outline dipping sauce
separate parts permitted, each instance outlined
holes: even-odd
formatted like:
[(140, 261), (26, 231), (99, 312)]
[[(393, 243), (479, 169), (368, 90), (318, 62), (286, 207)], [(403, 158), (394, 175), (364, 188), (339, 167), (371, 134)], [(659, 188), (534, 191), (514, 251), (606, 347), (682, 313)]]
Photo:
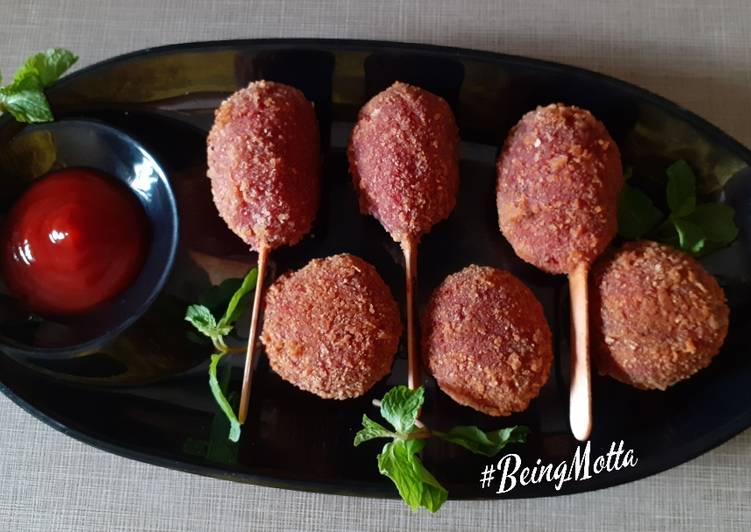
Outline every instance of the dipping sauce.
[(126, 186), (109, 176), (91, 169), (76, 168), (59, 171), (42, 178), (32, 185), (11, 209), (4, 229), (2, 247), (2, 269), (7, 287), (29, 310), (45, 315), (70, 315), (84, 313), (121, 293), (135, 278), (143, 265), (148, 247), (148, 221), (139, 200)]

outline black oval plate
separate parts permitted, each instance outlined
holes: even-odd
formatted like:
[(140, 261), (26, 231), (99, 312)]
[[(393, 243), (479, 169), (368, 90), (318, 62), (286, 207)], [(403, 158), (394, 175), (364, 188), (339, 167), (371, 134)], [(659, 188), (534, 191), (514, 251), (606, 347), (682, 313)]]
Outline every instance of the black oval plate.
[[(546, 387), (524, 414), (496, 420), (455, 404), (428, 379), (424, 421), (437, 428), (473, 423), (487, 429), (519, 423), (529, 425), (533, 432), (527, 445), (510, 447), (529, 466), (572, 460), (577, 446), (567, 424), (568, 320), (564, 278), (544, 274), (518, 260), (497, 229), (494, 189), (496, 149), (522, 114), (538, 105), (558, 101), (585, 107), (603, 120), (622, 150), (624, 162), (641, 175), (660, 175), (671, 161), (685, 157), (699, 174), (703, 193), (717, 195), (734, 205), (741, 232), (737, 242), (703, 261), (722, 282), (732, 307), (730, 332), (721, 354), (707, 370), (665, 392), (642, 392), (602, 377), (594, 377), (594, 433), (591, 441), (593, 458), (621, 440), (637, 454), (638, 465), (564, 484), (560, 492), (549, 482), (517, 487), (503, 497), (532, 497), (586, 491), (631, 481), (672, 467), (716, 446), (751, 425), (751, 366), (746, 347), (751, 285), (749, 281), (750, 173), (751, 153), (712, 125), (672, 103), (627, 83), (580, 69), (523, 58), (451, 48), (362, 41), (310, 40), (258, 40), (187, 44), (136, 52), (80, 70), (48, 90), (58, 118), (79, 117), (101, 119), (133, 135), (147, 146), (168, 170), (180, 205), (182, 241), (173, 277), (153, 308), (121, 337), (98, 353), (60, 361), (0, 358), (2, 390), (25, 409), (64, 433), (117, 454), (181, 470), (235, 480), (298, 489), (363, 495), (394, 496), (392, 484), (378, 474), (375, 459), (380, 443), (351, 446), (363, 412), (378, 417), (370, 402), (392, 385), (405, 382), (405, 360), (401, 352), (390, 377), (363, 398), (342, 402), (320, 400), (280, 380), (262, 359), (255, 374), (250, 416), (238, 447), (226, 442), (226, 425), (210, 397), (206, 373), (209, 347), (192, 342), (183, 311), (209, 285), (188, 252), (255, 260), (215, 215), (205, 176), (205, 139), (216, 106), (225, 96), (254, 79), (264, 78), (296, 85), (315, 103), (322, 131), (325, 180), (323, 202), (313, 234), (297, 246), (273, 253), (275, 272), (298, 268), (313, 258), (341, 252), (355, 253), (374, 264), (403, 304), (403, 281), (398, 248), (376, 222), (359, 214), (347, 170), (344, 147), (359, 108), (370, 97), (398, 79), (424, 87), (446, 98), (457, 116), (462, 138), (461, 187), (457, 208), (449, 220), (436, 226), (420, 245), (420, 303), (445, 276), (473, 262), (509, 269), (530, 285), (543, 302), (556, 339), (556, 366)], [(425, 464), (448, 489), (452, 498), (496, 498), (497, 484), (482, 490), (479, 477), (485, 465), (497, 462), (439, 443), (430, 445), (423, 454)], [(0, 121), (0, 147), (4, 150), (21, 126), (6, 118)], [(231, 390), (239, 391), (242, 361), (237, 357), (227, 374)], [(3, 210), (12, 202), (16, 190), (1, 197)]]

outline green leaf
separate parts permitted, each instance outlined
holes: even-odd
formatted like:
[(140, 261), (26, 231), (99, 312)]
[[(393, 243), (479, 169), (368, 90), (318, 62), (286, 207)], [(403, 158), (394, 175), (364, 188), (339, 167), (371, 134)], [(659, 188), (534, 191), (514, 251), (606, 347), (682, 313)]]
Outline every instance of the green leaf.
[(669, 167), (666, 172), (668, 176), (667, 191), (667, 203), (674, 217), (684, 217), (689, 215), (693, 212), (696, 205), (696, 178), (690, 166), (683, 160), (678, 160)]
[[(227, 465), (236, 464), (239, 448), (236, 443), (229, 440), (227, 435), (232, 426), (224, 413), (221, 411), (214, 415), (209, 430), (208, 441), (194, 438), (187, 438), (182, 447), (183, 451), (189, 454), (204, 457), (212, 461)], [(234, 394), (226, 394), (231, 374), (231, 367), (227, 364), (217, 379), (220, 388), (227, 398), (228, 403), (232, 403), (234, 399)]]
[(394, 428), (397, 433), (406, 434), (410, 432), (413, 428), (419, 412), (424, 400), (424, 391), (421, 386), (415, 390), (410, 390), (407, 386), (401, 385), (393, 388), (386, 393), (381, 402), (380, 413)]
[(42, 88), (49, 86), (55, 81), (78, 60), (77, 56), (68, 50), (59, 48), (54, 48), (40, 52), (29, 57), (21, 68), (16, 73), (13, 81), (31, 76), (35, 76), (39, 79)]
[[(236, 464), (239, 450), (238, 445), (227, 437), (228, 431), (231, 431), (232, 425), (229, 419), (222, 413), (218, 413), (214, 417), (210, 426), (208, 444), (206, 451), (205, 457), (210, 460), (224, 464)], [(217, 379), (220, 387), (226, 398), (228, 403), (232, 404), (236, 398), (236, 394), (227, 392), (229, 385), (232, 367), (226, 364)]]
[(638, 189), (626, 184), (620, 194), (617, 214), (619, 235), (627, 239), (638, 239), (654, 228), (663, 217), (663, 213), (655, 207), (651, 199), (645, 194)]
[(362, 443), (373, 439), (386, 437), (387, 438), (391, 438), (395, 437), (395, 434), (387, 429), (364, 414), (362, 420), (363, 429), (360, 430), (356, 435), (354, 441), (354, 446), (358, 446)]
[(530, 430), (526, 427), (522, 426), (517, 426), (495, 430), (496, 431), (485, 432), (474, 426), (456, 426), (446, 433), (434, 431), (433, 434), (445, 440), (463, 447), (476, 454), (480, 454), (486, 456), (494, 456), (504, 448), (508, 443), (525, 443)]
[(738, 236), (738, 229), (734, 222), (735, 213), (734, 209), (728, 205), (720, 203), (708, 203), (698, 205), (693, 213), (686, 219), (700, 227), (703, 231), (708, 241), (722, 245), (726, 245), (732, 242)]
[(257, 268), (252, 268), (246, 275), (242, 283), (232, 296), (222, 317), (219, 322), (219, 327), (229, 327), (239, 318), (242, 313), (244, 306), (239, 305), (243, 298), (248, 294), (255, 289), (257, 278)]
[(31, 123), (47, 122), (53, 120), (53, 116), (46, 98), (41, 89), (38, 79), (34, 77), (30, 77), (16, 80), (10, 85), (0, 89), (0, 105), (3, 109), (11, 114), (18, 122)]
[(683, 250), (693, 254), (698, 254), (703, 248), (706, 241), (706, 235), (701, 227), (694, 223), (684, 219), (673, 219), (672, 222), (678, 234), (678, 246)]
[(422, 494), (420, 502), (421, 506), (433, 513), (439, 510), (448, 497), (448, 491), (439, 482), (424, 466), (419, 458), (414, 454), (411, 461), (413, 469), (422, 482)]
[(213, 340), (218, 336), (221, 336), (227, 333), (223, 333), (218, 326), (214, 317), (207, 307), (201, 305), (190, 305), (187, 309), (186, 314), (184, 319), (189, 322), (200, 332)]
[(202, 293), (198, 299), (198, 303), (208, 308), (213, 313), (222, 313), (235, 292), (241, 287), (243, 279), (239, 278), (228, 278), (218, 285), (209, 287), (206, 291)]
[(31, 56), (16, 73), (11, 84), (0, 89), (0, 109), (8, 112), (19, 122), (35, 123), (52, 121), (54, 118), (43, 89), (54, 81), (78, 59), (75, 55), (65, 49), (50, 49)]
[(416, 455), (424, 446), (424, 440), (396, 440), (386, 444), (377, 458), (380, 473), (390, 478), (396, 486), (402, 499), (414, 510), (423, 507), (431, 512), (435, 512), (440, 508), (447, 498), (448, 492), (424, 467), (421, 461)]
[(209, 385), (212, 393), (217, 403), (222, 411), (230, 422), (230, 429), (228, 437), (230, 441), (237, 442), (241, 434), (241, 426), (229, 402), (225, 397), (217, 378), (217, 367), (219, 362), (227, 353), (218, 353), (212, 355), (209, 367)]

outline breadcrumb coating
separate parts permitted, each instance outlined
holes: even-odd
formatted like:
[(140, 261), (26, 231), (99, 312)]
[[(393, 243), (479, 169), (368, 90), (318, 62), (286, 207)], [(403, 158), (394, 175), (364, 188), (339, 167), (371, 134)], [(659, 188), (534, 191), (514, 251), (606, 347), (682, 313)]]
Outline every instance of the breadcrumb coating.
[(349, 165), (355, 187), (358, 192), (361, 212), (374, 216), (386, 229), (395, 241), (416, 240), (430, 231), (434, 224), (448, 217), (455, 206), (459, 183), (458, 160), (458, 131), (453, 114), (445, 100), (420, 88), (398, 82), (371, 99), (361, 110), (349, 144), (348, 153)]
[(319, 131), (312, 104), (295, 88), (275, 82), (257, 81), (231, 95), (216, 111), (214, 124), (208, 136), (208, 175), (211, 180), (214, 201), (220, 214), (231, 230), (256, 250), (265, 245), (270, 249), (297, 243), (310, 229), (318, 209), (320, 190), (320, 178)]
[(473, 265), (451, 275), (434, 291), (422, 321), (422, 351), (425, 362), (441, 389), (459, 403), (493, 416), (505, 416), (525, 410), (548, 379), (553, 357), (552, 336), (541, 305), (530, 289), (510, 273), (498, 269)]
[(617, 203), (623, 180), (619, 150), (602, 123), (585, 110), (560, 104), (552, 104), (527, 113), (510, 132), (497, 162), (497, 203), (501, 230), (520, 258), (549, 273), (570, 274), (579, 263), (591, 264), (604, 250), (617, 232)]
[(687, 254), (668, 246), (648, 241), (626, 243), (621, 249), (602, 258), (593, 267), (590, 289), (592, 350), (599, 372), (638, 388), (663, 390), (708, 366), (721, 347), (728, 331), (729, 311), (723, 291), (714, 277), (704, 270), (700, 263)]
[(398, 347), (402, 329), (397, 305), (390, 291), (373, 266), (362, 259), (348, 254), (340, 254), (329, 258), (313, 260), (300, 270), (279, 277), (267, 291), (264, 323), (261, 337), (272, 368), (285, 380), (302, 389), (324, 398), (343, 399), (358, 397), (389, 373)]

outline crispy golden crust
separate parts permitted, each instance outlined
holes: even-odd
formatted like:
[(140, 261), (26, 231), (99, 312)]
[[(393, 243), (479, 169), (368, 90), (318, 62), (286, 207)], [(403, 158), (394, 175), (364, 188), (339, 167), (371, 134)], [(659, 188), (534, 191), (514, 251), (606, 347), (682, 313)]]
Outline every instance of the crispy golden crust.
[(208, 175), (211, 181), (214, 200), (220, 215), (234, 232), (257, 251), (262, 244), (272, 248), (297, 243), (310, 229), (318, 209), (320, 180), (319, 130), (312, 105), (299, 90), (280, 83), (257, 81), (231, 95), (216, 111), (214, 124), (208, 136)]
[(358, 192), (361, 211), (378, 219), (395, 241), (401, 242), (407, 239), (417, 240), (431, 229), (434, 224), (448, 217), (455, 206), (459, 183), (458, 162), (458, 131), (451, 109), (443, 99), (420, 88), (397, 82), (388, 89), (373, 97), (361, 110), (349, 144), (348, 153), (349, 165), (355, 187)]
[(529, 288), (508, 272), (488, 267), (470, 266), (446, 279), (433, 293), (422, 321), (422, 351), (426, 366), (434, 376), (440, 388), (458, 402), (490, 415), (503, 416), (525, 410), (547, 380), (552, 362), (552, 336), (541, 305)]
[(604, 250), (617, 232), (617, 199), (623, 183), (623, 178), (619, 150), (603, 125), (585, 110), (560, 104), (553, 104), (527, 113), (510, 132), (497, 163), (497, 200), (500, 228), (520, 258), (550, 273), (570, 273), (580, 262), (591, 263)]
[(729, 311), (723, 291), (715, 279), (694, 259), (681, 251), (653, 242), (629, 242), (619, 250), (604, 257), (593, 268), (590, 287), (591, 306), (592, 350), (599, 372), (641, 389), (664, 389), (692, 375), (709, 364), (720, 349), (728, 330)]
[(345, 253), (327, 258), (314, 260), (298, 271), (282, 276), (273, 283), (267, 292), (262, 338), (272, 369), (284, 379), (300, 388), (325, 398), (344, 399), (360, 396), (389, 373), (402, 331), (398, 307), (389, 289), (372, 265), (357, 257)]

